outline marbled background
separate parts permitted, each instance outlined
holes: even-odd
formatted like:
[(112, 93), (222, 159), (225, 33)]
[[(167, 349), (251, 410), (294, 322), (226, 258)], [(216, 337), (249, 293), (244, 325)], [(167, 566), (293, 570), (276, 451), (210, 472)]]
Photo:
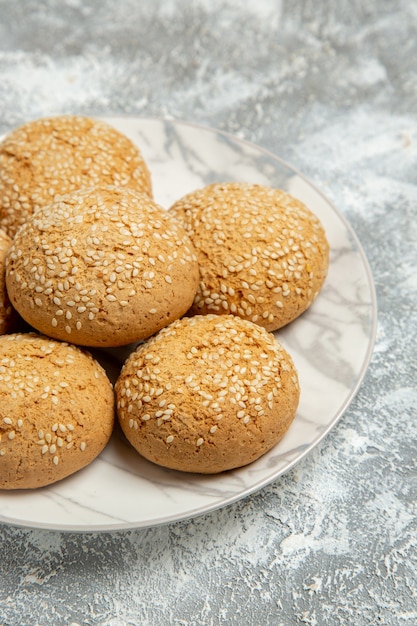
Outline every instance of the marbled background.
[(211, 0), (117, 0), (19, 0), (0, 0), (0, 133), (34, 117), (65, 112), (96, 115), (123, 114), (167, 116), (220, 128), (252, 141), (283, 157), (309, 177), (341, 210), (357, 232), (371, 265), (378, 296), (379, 318), (375, 352), (363, 384), (350, 408), (323, 444), (286, 475), (258, 493), (227, 508), (196, 519), (147, 530), (91, 535), (66, 534), (0, 527), (0, 625), (163, 625), (255, 625), (413, 625), (417, 623), (416, 409), (417, 73), (417, 3), (413, 0), (255, 0), (246, 2)]

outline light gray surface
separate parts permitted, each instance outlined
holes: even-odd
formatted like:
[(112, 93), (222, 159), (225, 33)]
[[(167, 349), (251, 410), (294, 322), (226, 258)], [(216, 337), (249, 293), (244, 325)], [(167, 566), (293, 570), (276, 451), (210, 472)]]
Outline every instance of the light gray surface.
[(416, 350), (417, 78), (417, 4), (413, 1), (252, 0), (246, 3), (201, 0), (152, 2), (59, 0), (16, 2), (0, 0), (0, 133), (29, 119), (56, 113), (163, 115), (218, 127), (255, 142), (281, 156), (307, 175), (349, 219), (367, 253), (378, 293), (379, 319), (376, 348), (367, 376), (353, 404), (322, 445), (285, 476), (258, 493), (234, 505), (199, 518), (153, 529), (97, 535), (74, 535), (0, 527), (0, 624), (8, 625), (215, 625), (411, 625), (417, 624), (416, 535)]

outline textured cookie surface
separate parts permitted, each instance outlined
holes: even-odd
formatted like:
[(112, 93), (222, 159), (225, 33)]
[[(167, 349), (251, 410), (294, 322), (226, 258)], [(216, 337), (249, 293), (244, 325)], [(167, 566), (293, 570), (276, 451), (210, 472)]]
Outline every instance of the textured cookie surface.
[(309, 307), (322, 287), (327, 271), (329, 259), (329, 248), (324, 231), (317, 217), (299, 201), (283, 191), (260, 186), (241, 183), (214, 184), (186, 195), (171, 207), (171, 212), (180, 220), (197, 249), (200, 265), (200, 284), (190, 313), (230, 313), (259, 324), (269, 330), (275, 330), (292, 321)]
[(198, 284), (198, 267), (195, 250), (184, 230), (170, 214), (152, 201), (147, 195), (125, 188), (109, 187), (105, 189), (81, 190), (63, 197), (52, 208), (48, 206), (38, 209), (20, 229), (14, 239), (6, 260), (6, 281), (10, 300), (22, 317), (35, 328), (46, 335), (80, 345), (100, 347), (124, 345), (147, 337), (185, 313), (191, 304)]
[(114, 398), (112, 386), (101, 366), (88, 354), (76, 347), (31, 333), (0, 336), (0, 489), (16, 489), (35, 488), (50, 484), (70, 475), (89, 464), (102, 450), (110, 438), (114, 420)]
[(9, 299), (6, 287), (5, 274), (5, 260), (12, 241), (4, 231), (0, 230), (0, 335), (18, 330), (19, 320), (19, 316), (12, 306)]
[(202, 473), (215, 473), (245, 465), (255, 460), (275, 445), (288, 429), (296, 413), (300, 394), (297, 374), (290, 356), (278, 343), (272, 335), (259, 326), (231, 315), (221, 317), (209, 314), (183, 318), (173, 323), (136, 349), (127, 359), (115, 386), (118, 418), (126, 437), (139, 453), (155, 463), (177, 470)]
[(127, 186), (151, 194), (151, 184), (149, 170), (138, 148), (125, 136), (107, 124), (87, 117), (68, 115), (39, 119), (26, 123), (8, 134), (0, 144), (0, 225), (12, 238), (17, 229), (35, 209), (49, 203), (57, 196), (85, 187), (110, 184), (120, 186)]

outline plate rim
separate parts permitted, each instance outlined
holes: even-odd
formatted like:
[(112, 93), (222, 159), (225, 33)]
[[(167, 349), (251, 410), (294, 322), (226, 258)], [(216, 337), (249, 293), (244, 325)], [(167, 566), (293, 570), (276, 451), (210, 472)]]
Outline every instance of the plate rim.
[[(363, 382), (373, 355), (376, 341), (378, 317), (378, 305), (375, 285), (370, 265), (364, 249), (358, 236), (340, 209), (305, 175), (289, 162), (266, 148), (249, 140), (241, 138), (228, 131), (199, 123), (187, 121), (170, 116), (143, 116), (131, 114), (85, 115), (101, 121), (122, 120), (158, 122), (186, 127), (221, 136), (230, 141), (262, 154), (295, 174), (305, 183), (328, 205), (340, 220), (352, 239), (360, 256), (367, 282), (370, 299), (370, 325), (367, 349), (355, 382), (351, 389), (331, 420), (312, 442), (290, 462), (267, 478), (263, 478), (241, 491), (212, 504), (201, 506), (184, 513), (178, 513), (140, 522), (122, 522), (111, 524), (93, 524), (88, 527), (80, 524), (61, 524), (52, 526), (42, 522), (32, 522), (7, 518), (0, 513), (0, 524), (27, 530), (36, 530), (87, 535), (91, 534), (119, 532), (160, 527), (172, 523), (187, 521), (224, 508), (244, 499), (266, 487), (291, 470), (318, 446), (340, 420), (356, 396)], [(0, 142), (5, 135), (3, 132), (0, 136)]]

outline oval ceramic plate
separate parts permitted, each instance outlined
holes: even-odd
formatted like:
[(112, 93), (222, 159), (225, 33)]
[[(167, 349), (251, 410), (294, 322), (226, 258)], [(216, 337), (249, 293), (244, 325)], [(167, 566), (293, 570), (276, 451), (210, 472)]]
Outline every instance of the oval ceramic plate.
[[(108, 122), (131, 138), (140, 148), (151, 170), (155, 199), (166, 208), (184, 194), (213, 182), (240, 181), (263, 184), (284, 189), (304, 202), (316, 213), (324, 225), (331, 247), (331, 259), (328, 277), (319, 297), (308, 311), (276, 335), (291, 354), (298, 369), (302, 393), (298, 413), (286, 436), (269, 452), (251, 465), (219, 475), (209, 476), (179, 473), (156, 466), (141, 458), (130, 446), (117, 429), (109, 445), (89, 467), (54, 485), (34, 491), (0, 492), (0, 522), (19, 526), (67, 531), (106, 531), (147, 527), (192, 517), (229, 504), (263, 487), (290, 469), (318, 444), (336, 423), (351, 402), (364, 376), (373, 348), (376, 323), (376, 303), (372, 278), (364, 253), (354, 233), (341, 215), (304, 177), (280, 159), (258, 147), (221, 132), (174, 121), (140, 118), (106, 118)], [(129, 349), (108, 350), (104, 360), (114, 380)]]

